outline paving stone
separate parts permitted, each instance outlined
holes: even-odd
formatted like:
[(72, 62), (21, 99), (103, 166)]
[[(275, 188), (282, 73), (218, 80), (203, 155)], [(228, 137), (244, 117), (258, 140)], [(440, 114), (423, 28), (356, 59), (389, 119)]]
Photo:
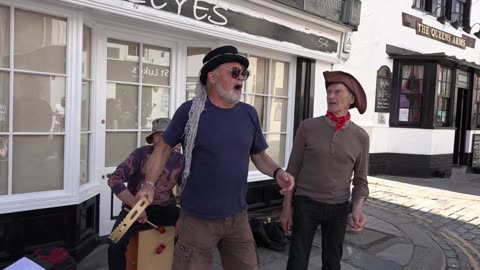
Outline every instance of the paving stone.
[(452, 258), (448, 258), (447, 260), (447, 264), (449, 268), (450, 267), (454, 269), (458, 269), (460, 265), (459, 264), (457, 259)]
[(450, 246), (446, 244), (440, 244), (440, 247), (445, 251), (451, 251), (452, 250)]
[(474, 234), (468, 233), (463, 234), (461, 235), (462, 237), (463, 238), (469, 241), (473, 240), (476, 236)]
[(413, 251), (413, 245), (409, 244), (397, 244), (388, 248), (383, 251), (376, 254), (378, 256), (387, 260), (395, 261), (396, 262), (404, 266), (408, 264), (412, 255)]
[(457, 256), (455, 252), (451, 250), (444, 250), (444, 253), (447, 258), (456, 258)]
[(456, 232), (460, 234), (466, 233), (468, 230), (465, 229), (460, 227), (460, 228), (455, 229), (455, 233)]
[(480, 229), (474, 229), (470, 231), (470, 233), (478, 235), (480, 235)]
[(383, 233), (379, 232), (369, 229), (365, 229), (359, 234), (347, 233), (345, 239), (346, 242), (352, 243), (358, 246), (365, 246), (369, 245), (374, 242), (387, 237), (387, 235)]

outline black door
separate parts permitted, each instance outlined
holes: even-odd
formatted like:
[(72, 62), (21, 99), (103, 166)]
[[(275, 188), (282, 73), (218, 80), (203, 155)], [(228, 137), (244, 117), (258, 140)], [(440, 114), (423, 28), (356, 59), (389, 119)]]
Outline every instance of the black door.
[(455, 123), (455, 136), (454, 143), (453, 164), (460, 165), (467, 165), (467, 160), (465, 157), (465, 142), (467, 123), (467, 89), (462, 88), (458, 88), (457, 95), (457, 103)]

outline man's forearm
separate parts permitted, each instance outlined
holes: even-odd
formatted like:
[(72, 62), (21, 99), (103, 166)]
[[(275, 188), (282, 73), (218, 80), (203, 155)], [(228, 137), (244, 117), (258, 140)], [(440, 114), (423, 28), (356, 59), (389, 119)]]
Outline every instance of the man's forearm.
[(267, 153), (263, 152), (251, 156), (252, 160), (257, 169), (264, 174), (272, 177), (275, 175), (273, 175), (275, 170), (280, 167), (275, 163)]
[(282, 203), (283, 208), (290, 207), (292, 206), (293, 193), (294, 191), (293, 189), (292, 191), (285, 194), (284, 193), (283, 205)]
[(153, 184), (157, 181), (162, 172), (171, 153), (173, 148), (166, 144), (162, 140), (155, 148), (153, 152), (149, 158), (147, 162), (146, 167), (145, 179)]
[(116, 196), (125, 204), (129, 206), (131, 207), (129, 208), (133, 208), (137, 201), (136, 199), (131, 192), (127, 189), (125, 189)]

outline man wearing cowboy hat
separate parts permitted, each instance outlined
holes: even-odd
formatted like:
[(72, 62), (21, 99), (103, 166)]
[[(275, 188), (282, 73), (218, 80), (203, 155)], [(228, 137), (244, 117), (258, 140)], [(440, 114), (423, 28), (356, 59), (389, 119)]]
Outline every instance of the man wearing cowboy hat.
[[(240, 101), (243, 83), (249, 76), (248, 67), (250, 62), (232, 46), (223, 46), (213, 50), (204, 57), (196, 87), (194, 100), (185, 102), (176, 112), (169, 127), (163, 135), (163, 141), (155, 150), (148, 163), (147, 170), (147, 179), (152, 181), (159, 175), (173, 146), (180, 142), (184, 145), (186, 162), (181, 189), (181, 211), (178, 227), (179, 238), (175, 248), (173, 269), (211, 269), (214, 252), (218, 247), (224, 270), (243, 270), (258, 269), (258, 259), (256, 255), (254, 239), (248, 222), (246, 196), (248, 169), (250, 159), (262, 173), (274, 177), (281, 188), (281, 193), (293, 189), (294, 179), (274, 162), (265, 151), (268, 146), (263, 135), (257, 113), (254, 107)], [(138, 195), (146, 195), (150, 200), (152, 193), (145, 187)]]
[(363, 213), (363, 204), (369, 193), (367, 178), (367, 174), (369, 150), (369, 136), (365, 131), (350, 120), (349, 109), (356, 107), (362, 115), (365, 111), (367, 106), (365, 93), (361, 85), (351, 74), (339, 71), (324, 72), (328, 108), (327, 115), (305, 120), (300, 124), (297, 130), (292, 151), (287, 169), (297, 180), (295, 191), (286, 195), (284, 199), (280, 222), (285, 231), (292, 231), (291, 240), (287, 270), (306, 270), (308, 266), (310, 253), (313, 239), (319, 224), (322, 232), (322, 270), (339, 270), (341, 261), (349, 211), (350, 186), (353, 182), (353, 187), (351, 199), (353, 206), (351, 225), (351, 232), (360, 232), (366, 223), (366, 219)]
[[(155, 145), (158, 145), (162, 140), (162, 135), (170, 123), (170, 119), (166, 118), (157, 118), (152, 123), (152, 131), (146, 138), (147, 143), (152, 144), (138, 148), (131, 153), (126, 160), (119, 165), (109, 178), (108, 184), (117, 197), (121, 200), (123, 205), (131, 209), (137, 202), (135, 195), (141, 187), (146, 187), (152, 190), (153, 196), (152, 202), (140, 216), (137, 220), (117, 243), (110, 242), (108, 253), (109, 270), (121, 270), (126, 269), (126, 261), (125, 256), (126, 248), (131, 237), (139, 230), (149, 228), (149, 225), (144, 224), (147, 219), (147, 215), (149, 221), (160, 226), (171, 226), (175, 225), (178, 219), (180, 210), (176, 205), (174, 196), (171, 191), (180, 178), (184, 167), (184, 156), (176, 151), (172, 151), (169, 157), (165, 168), (155, 183), (150, 182), (145, 180), (145, 167), (148, 159), (154, 150)], [(125, 217), (128, 213), (122, 206), (122, 210), (119, 214), (113, 227), (114, 230)], [(124, 185), (128, 182), (128, 187)]]

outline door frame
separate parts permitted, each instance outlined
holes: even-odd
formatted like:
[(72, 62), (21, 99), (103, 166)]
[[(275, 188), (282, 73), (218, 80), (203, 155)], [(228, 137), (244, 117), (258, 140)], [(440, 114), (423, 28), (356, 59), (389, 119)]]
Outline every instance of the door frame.
[(95, 107), (95, 120), (94, 127), (96, 131), (94, 137), (95, 149), (94, 154), (96, 162), (94, 177), (98, 182), (100, 186), (99, 217), (99, 236), (107, 235), (110, 233), (116, 218), (121, 208), (121, 202), (113, 193), (107, 184), (108, 179), (107, 175), (115, 170), (115, 167), (105, 167), (105, 151), (106, 129), (105, 120), (106, 116), (107, 52), (108, 38), (111, 38), (145, 44), (170, 48), (171, 52), (170, 57), (170, 93), (169, 116), (171, 118), (179, 100), (177, 96), (179, 91), (173, 91), (177, 89), (178, 81), (177, 67), (178, 55), (178, 44), (167, 38), (163, 38), (163, 35), (144, 34), (141, 32), (133, 30), (126, 30), (120, 27), (108, 27), (103, 29), (99, 30), (95, 46), (97, 49), (96, 59), (97, 67), (97, 79), (95, 83), (96, 89), (94, 101)]

